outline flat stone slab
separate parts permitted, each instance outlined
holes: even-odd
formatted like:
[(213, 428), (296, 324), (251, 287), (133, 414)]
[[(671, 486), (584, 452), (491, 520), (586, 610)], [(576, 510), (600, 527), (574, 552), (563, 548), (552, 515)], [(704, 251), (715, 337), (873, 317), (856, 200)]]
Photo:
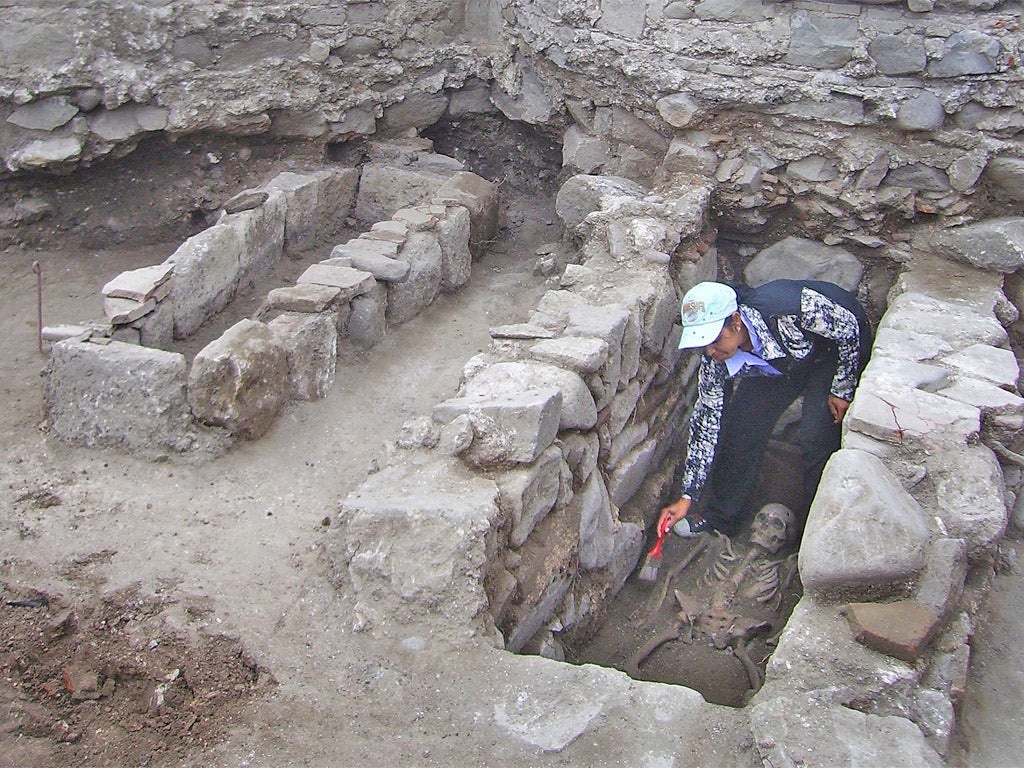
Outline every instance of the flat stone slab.
[(609, 345), (604, 340), (590, 337), (562, 337), (538, 342), (531, 347), (531, 355), (536, 359), (565, 367), (582, 374), (589, 374), (597, 371), (607, 362), (609, 354)]
[(368, 293), (373, 287), (376, 281), (373, 274), (349, 267), (330, 265), (320, 263), (309, 266), (298, 279), (296, 284), (304, 284), (308, 283), (340, 289), (339, 297), (344, 301)]
[(114, 325), (128, 324), (148, 314), (156, 309), (157, 301), (153, 298), (143, 301), (136, 301), (129, 299), (104, 297), (103, 303), (104, 313)]
[(122, 298), (142, 302), (152, 298), (158, 301), (167, 296), (170, 292), (174, 267), (173, 263), (165, 262), (160, 264), (123, 272), (104, 285), (102, 291), (103, 295), (113, 298)]
[(289, 286), (273, 289), (267, 295), (264, 305), (266, 309), (297, 312), (316, 313), (324, 311), (337, 301), (342, 294), (342, 290), (336, 286), (327, 286), (314, 283), (303, 283), (295, 286)]
[(1015, 391), (1020, 371), (1013, 350), (981, 344), (975, 344), (943, 358), (940, 362), (951, 367), (962, 376), (986, 380), (1008, 391)]
[(522, 323), (490, 327), (489, 333), (492, 338), (518, 339), (522, 340), (545, 339), (551, 339), (555, 337), (554, 331), (538, 325)]
[(828, 766), (832, 768), (854, 768), (867, 765), (883, 765), (887, 768), (942, 768), (945, 764), (937, 752), (929, 746), (923, 733), (911, 720), (902, 717), (865, 714), (848, 707), (832, 703), (822, 693), (799, 697), (787, 696), (760, 702), (751, 709), (751, 720), (756, 748), (767, 766)]

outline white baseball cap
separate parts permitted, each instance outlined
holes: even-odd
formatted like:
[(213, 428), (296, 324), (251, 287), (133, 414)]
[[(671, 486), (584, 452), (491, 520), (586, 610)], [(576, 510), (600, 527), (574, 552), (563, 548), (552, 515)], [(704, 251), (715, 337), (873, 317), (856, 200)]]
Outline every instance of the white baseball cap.
[(738, 307), (736, 291), (727, 285), (715, 282), (702, 282), (691, 288), (684, 296), (680, 308), (683, 330), (679, 344), (679, 349), (698, 348), (711, 344), (721, 332), (726, 319), (736, 312)]

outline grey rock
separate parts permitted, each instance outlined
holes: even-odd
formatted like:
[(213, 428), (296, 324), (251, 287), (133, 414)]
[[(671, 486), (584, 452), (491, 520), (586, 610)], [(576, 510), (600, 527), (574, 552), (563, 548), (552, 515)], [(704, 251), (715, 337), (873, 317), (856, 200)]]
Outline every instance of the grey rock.
[(1004, 194), (1013, 200), (1024, 201), (1024, 158), (1003, 156), (992, 158), (984, 172), (985, 178), (990, 181)]
[(304, 283), (298, 285), (272, 289), (268, 294), (261, 309), (261, 313), (269, 311), (301, 312), (312, 313), (325, 312), (338, 301), (342, 293), (341, 289), (335, 286), (324, 286), (311, 283)]
[(599, 137), (590, 135), (574, 124), (567, 129), (563, 138), (562, 149), (563, 166), (574, 169), (580, 173), (592, 174), (601, 170), (611, 159), (611, 150), (607, 141)]
[(368, 272), (348, 267), (318, 263), (308, 267), (296, 281), (298, 285), (310, 284), (339, 289), (339, 296), (340, 300), (346, 300), (368, 293), (376, 283), (374, 276)]
[(23, 105), (14, 110), (7, 118), (7, 122), (29, 130), (52, 131), (68, 123), (79, 111), (78, 107), (72, 105), (63, 97), (49, 97)]
[(223, 205), (224, 211), (228, 214), (232, 214), (257, 208), (265, 203), (269, 197), (269, 193), (264, 190), (249, 189), (251, 190), (244, 190), (228, 199)]
[(823, 280), (834, 283), (852, 292), (857, 291), (863, 272), (863, 267), (857, 258), (840, 246), (827, 246), (822, 243), (798, 237), (789, 237), (760, 251), (744, 270), (744, 277), (748, 285), (758, 286), (775, 279), (808, 279)]
[(473, 424), (474, 438), (472, 443), (462, 456), (473, 467), (498, 467), (533, 463), (552, 442), (557, 434), (562, 400), (560, 391), (553, 389), (523, 389), (511, 386), (504, 389), (496, 388), (466, 397), (452, 398), (436, 405), (433, 410), (433, 419), (446, 424), (465, 414)]
[(1002, 217), (954, 228), (939, 230), (926, 240), (930, 247), (944, 256), (985, 269), (1006, 273), (1016, 272), (1024, 263), (1024, 217)]
[(120, 142), (142, 133), (163, 130), (167, 125), (169, 111), (163, 108), (140, 104), (128, 104), (112, 110), (97, 112), (89, 115), (89, 129), (101, 140), (107, 142)]
[(643, 33), (646, 16), (646, 6), (627, 0), (605, 0), (601, 6), (602, 15), (597, 25), (598, 29), (629, 39), (639, 39)]
[(324, 170), (308, 174), (286, 172), (278, 174), (264, 187), (271, 196), (282, 195), (286, 209), (284, 230), (285, 243), (290, 247), (303, 248), (338, 232), (355, 202), (357, 186), (360, 182), (360, 172), (358, 168)]
[(563, 222), (567, 229), (573, 229), (582, 222), (587, 215), (601, 209), (602, 197), (632, 197), (641, 198), (646, 193), (643, 187), (625, 178), (610, 176), (599, 176), (577, 175), (570, 178), (559, 190), (556, 197), (556, 213)]
[(793, 178), (806, 182), (816, 183), (832, 181), (838, 177), (838, 172), (834, 164), (830, 159), (821, 156), (813, 155), (789, 163), (786, 167), (786, 173)]
[(891, 186), (908, 188), (919, 191), (928, 192), (947, 192), (950, 188), (949, 180), (944, 170), (921, 163), (914, 163), (908, 165), (892, 168), (886, 176), (884, 183)]
[(592, 570), (605, 567), (610, 563), (615, 547), (615, 520), (608, 492), (600, 473), (594, 472), (580, 491), (573, 499), (572, 505), (579, 509), (580, 525), (579, 555), (580, 567), (586, 570)]
[(936, 497), (942, 500), (934, 512), (941, 518), (945, 533), (952, 537), (965, 540), (972, 563), (992, 555), (1007, 526), (1008, 514), (1003, 492), (1002, 473), (993, 452), (984, 445), (963, 445), (956, 448), (949, 447), (925, 458), (926, 471), (931, 479)]
[(32, 140), (19, 147), (8, 152), (5, 161), (8, 170), (13, 171), (37, 169), (56, 164), (76, 160), (81, 156), (84, 146), (83, 140), (77, 136), (57, 137), (46, 139)]
[(420, 416), (405, 422), (399, 429), (395, 443), (398, 448), (409, 450), (418, 448), (431, 449), (437, 446), (440, 440), (441, 428), (432, 418), (425, 416)]
[(440, 292), (442, 268), (442, 252), (436, 234), (432, 232), (411, 232), (399, 255), (400, 260), (410, 265), (408, 273), (403, 282), (392, 282), (387, 284), (387, 321), (389, 325), (397, 325), (408, 321), (433, 302)]
[(924, 735), (914, 723), (903, 717), (870, 715), (830, 701), (822, 693), (808, 696), (786, 696), (761, 702), (752, 708), (751, 718), (757, 750), (767, 764), (782, 766), (816, 764), (847, 768), (859, 765), (864, 754), (877, 755), (889, 768), (941, 768), (945, 763), (927, 742)]
[(153, 298), (158, 301), (167, 296), (172, 286), (173, 264), (168, 262), (160, 264), (123, 272), (103, 286), (102, 291), (104, 296), (128, 299), (140, 302)]
[(335, 383), (338, 334), (334, 318), (328, 314), (284, 313), (268, 323), (269, 329), (276, 334), (286, 352), (290, 397), (301, 400), (315, 400), (324, 398)]
[(622, 507), (635, 495), (649, 475), (658, 452), (658, 445), (656, 440), (650, 440), (642, 443), (627, 455), (612, 472), (608, 482), (608, 488), (612, 502), (617, 507)]
[(378, 283), (368, 293), (351, 299), (351, 311), (347, 319), (346, 336), (358, 349), (368, 350), (383, 340), (386, 330), (387, 293), (385, 287)]
[(369, 253), (357, 253), (350, 257), (352, 267), (372, 274), (377, 280), (387, 283), (401, 282), (406, 279), (410, 271), (410, 264), (405, 261)]
[(418, 624), (435, 627), (435, 637), (442, 638), (448, 628), (472, 626), (486, 613), (487, 599), (482, 583), (501, 512), (497, 503), (497, 488), (494, 482), (469, 472), (458, 461), (434, 452), (403, 451), (387, 466), (371, 476), (343, 500), (341, 513), (346, 525), (332, 529), (334, 537), (328, 544), (333, 581), (351, 584), (357, 596), (355, 612), (369, 625)]
[(499, 362), (485, 368), (463, 385), (466, 398), (483, 397), (502, 392), (527, 391), (554, 388), (561, 392), (559, 430), (572, 429), (590, 429), (596, 425), (597, 413), (593, 397), (583, 380), (578, 374), (549, 364), (529, 362)]
[(897, 591), (916, 577), (924, 565), (924, 549), (930, 537), (926, 516), (918, 504), (878, 458), (862, 451), (841, 448), (827, 463), (816, 495), (812, 503), (800, 548), (799, 561), (801, 578), (806, 590), (818, 594), (840, 593), (853, 598), (864, 596), (873, 599), (885, 589)]
[(765, 19), (765, 13), (761, 1), (751, 2), (745, 0), (701, 0), (694, 9), (694, 15), (703, 20), (739, 23), (754, 23)]
[(269, 428), (278, 412), (287, 400), (290, 388), (289, 383), (287, 353), (277, 336), (266, 325), (250, 320), (241, 320), (199, 352), (193, 362), (188, 379), (188, 400), (195, 418), (203, 423), (226, 428), (229, 433), (249, 439), (258, 438)]
[(997, 39), (975, 30), (967, 29), (952, 34), (945, 42), (942, 58), (930, 62), (927, 69), (928, 76), (938, 78), (949, 78), (967, 75), (990, 74), (998, 71), (1001, 46)]
[(444, 215), (439, 218), (436, 232), (441, 251), (441, 292), (449, 293), (464, 285), (470, 278), (472, 265), (471, 236), (472, 217), (469, 209), (460, 205), (446, 207)]
[(581, 374), (593, 373), (598, 370), (608, 361), (608, 344), (601, 339), (582, 337), (562, 337), (562, 338), (542, 340), (530, 348), (530, 355), (540, 361), (553, 363)]
[(564, 461), (560, 450), (554, 446), (548, 448), (530, 465), (504, 472), (496, 478), (499, 489), (499, 504), (503, 512), (509, 515), (512, 522), (510, 542), (515, 549), (521, 547), (539, 522), (554, 508), (559, 496), (561, 477), (561, 467)]
[(856, 18), (824, 16), (800, 10), (793, 14), (789, 48), (785, 59), (788, 64), (799, 66), (810, 66), (816, 69), (824, 68), (835, 69), (841, 67), (851, 60), (859, 31)]
[(174, 265), (174, 279), (170, 299), (174, 307), (175, 338), (186, 338), (195, 332), (214, 314), (222, 309), (233, 297), (237, 288), (243, 244), (238, 232), (232, 227), (216, 225), (186, 240), (167, 260)]
[(945, 112), (941, 100), (935, 94), (928, 92), (924, 92), (900, 104), (897, 117), (897, 125), (904, 130), (936, 130), (941, 127), (945, 119)]
[(214, 63), (217, 57), (204, 37), (200, 35), (188, 35), (174, 41), (171, 51), (173, 56), (178, 59), (188, 60), (200, 67), (206, 67)]
[(1020, 372), (1014, 352), (1010, 350), (982, 344), (975, 344), (942, 358), (940, 362), (949, 367), (962, 379), (972, 377), (992, 383), (1014, 394)]
[(927, 63), (927, 56), (923, 40), (919, 35), (904, 33), (903, 34), (877, 35), (868, 45), (868, 52), (876, 64), (879, 73), (887, 75), (905, 75), (923, 72)]
[(115, 341), (102, 345), (68, 339), (54, 344), (51, 349), (44, 390), (44, 407), (50, 430), (64, 440), (82, 445), (117, 447), (133, 451), (188, 450), (192, 445), (192, 424), (186, 397), (186, 361), (182, 355)]
[(481, 256), (487, 244), (494, 239), (498, 226), (498, 189), (496, 184), (474, 173), (459, 170), (453, 173), (431, 198), (432, 203), (447, 206), (460, 206), (466, 208), (470, 215), (470, 248), (475, 257)]

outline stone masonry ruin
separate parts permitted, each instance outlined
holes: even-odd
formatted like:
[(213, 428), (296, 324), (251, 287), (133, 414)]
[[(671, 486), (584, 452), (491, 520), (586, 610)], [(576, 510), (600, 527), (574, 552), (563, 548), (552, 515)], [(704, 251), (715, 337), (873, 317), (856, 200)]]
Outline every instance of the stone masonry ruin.
[[(855, 765), (859, 754), (884, 755), (891, 765), (942, 765), (949, 752), (967, 674), (974, 617), (989, 587), (998, 544), (1011, 521), (1020, 528), (1024, 402), (1018, 391), (1024, 248), (1024, 101), (1020, 4), (985, 0), (882, 2), (438, 2), (176, 3), (152, 0), (123, 9), (20, 2), (8, 9), (0, 84), (0, 152), (14, 201), (0, 212), (5, 239), (51, 214), (52, 202), (37, 180), (116, 160), (150, 137), (213, 133), (255, 141), (302, 141), (320, 148), (321, 161), (304, 171), (258, 180), (223, 205), (224, 217), (192, 234), (166, 262), (111, 276), (103, 298), (110, 326), (53, 328), (47, 399), (49, 429), (72, 442), (184, 452), (221, 449), (230, 438), (256, 439), (287, 400), (323, 396), (340, 357), (370, 349), (379, 335), (469, 279), (472, 258), (494, 235), (501, 202), (500, 169), (472, 163), (472, 146), (431, 152), (464, 127), (508, 120), (562, 142), (556, 207), (563, 238), (537, 260), (551, 287), (525, 315), (493, 328), (491, 348), (466, 362), (461, 390), (404, 426), (384, 464), (343, 501), (322, 560), (337, 588), (356, 596), (352, 627), (384, 638), (413, 633), (446, 639), (465, 654), (499, 648), (559, 658), (560, 639), (597, 621), (635, 568), (659, 502), (670, 492), (683, 444), (697, 360), (677, 351), (679, 296), (697, 281), (715, 278), (823, 277), (854, 287), (878, 323), (874, 352), (807, 520), (798, 560), (803, 592), (749, 705), (726, 716), (766, 765)], [(559, 696), (533, 694), (498, 718), (512, 740), (572, 758), (575, 741), (618, 740), (605, 716), (627, 705), (638, 720), (697, 718), (713, 709), (691, 691), (639, 682), (615, 672), (525, 657), (495, 663), (558, 682)], [(360, 230), (295, 284), (270, 290), (259, 314), (235, 326), (190, 362), (168, 348), (217, 314), (237, 287), (304, 239), (336, 237), (353, 217)], [(708, 734), (684, 732), (653, 757), (675, 760)], [(642, 733), (624, 744), (649, 756)]]

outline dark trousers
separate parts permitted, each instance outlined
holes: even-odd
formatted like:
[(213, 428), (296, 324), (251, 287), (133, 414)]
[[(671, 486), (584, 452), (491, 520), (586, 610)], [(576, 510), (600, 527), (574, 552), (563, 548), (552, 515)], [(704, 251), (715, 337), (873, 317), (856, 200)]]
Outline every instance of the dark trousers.
[(787, 374), (773, 376), (755, 376), (741, 378), (726, 403), (719, 437), (707, 487), (703, 497), (703, 515), (714, 528), (732, 536), (739, 530), (746, 514), (754, 512), (743, 508), (756, 483), (768, 441), (779, 418), (798, 396), (803, 395), (802, 413), (797, 432), (797, 442), (802, 451), (802, 468), (805, 503), (809, 503), (816, 491), (825, 463), (840, 446), (841, 425), (835, 423), (827, 404), (836, 363), (834, 350), (815, 361), (808, 361), (793, 367)]

